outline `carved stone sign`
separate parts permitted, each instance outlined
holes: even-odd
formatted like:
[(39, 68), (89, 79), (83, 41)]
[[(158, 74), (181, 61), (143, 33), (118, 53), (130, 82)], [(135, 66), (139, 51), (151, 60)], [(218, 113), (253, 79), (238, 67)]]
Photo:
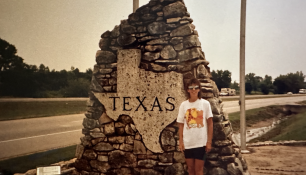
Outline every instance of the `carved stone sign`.
[(111, 118), (116, 121), (120, 115), (124, 114), (130, 116), (133, 120), (137, 129), (141, 135), (145, 144), (148, 149), (154, 152), (163, 152), (160, 146), (159, 137), (162, 130), (176, 119), (178, 112), (178, 108), (181, 102), (186, 99), (183, 86), (183, 75), (175, 72), (160, 73), (156, 73), (139, 69), (139, 65), (141, 60), (141, 54), (140, 50), (132, 49), (128, 50), (120, 50), (118, 54), (117, 77), (117, 85), (118, 93), (93, 93), (105, 107), (107, 115)]

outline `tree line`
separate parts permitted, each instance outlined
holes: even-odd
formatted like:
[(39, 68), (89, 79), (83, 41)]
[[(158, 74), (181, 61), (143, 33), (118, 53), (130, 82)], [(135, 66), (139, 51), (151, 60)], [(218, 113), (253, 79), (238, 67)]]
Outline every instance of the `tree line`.
[[(271, 76), (267, 75), (265, 75), (265, 77), (258, 76), (257, 77), (255, 73), (250, 73), (245, 75), (245, 90), (247, 94), (251, 94), (253, 93), (260, 92), (263, 94), (270, 94), (268, 93), (277, 94), (283, 94), (288, 92), (297, 93), (299, 92), (299, 89), (306, 89), (306, 82), (304, 82), (305, 78), (305, 76), (302, 71), (298, 71), (295, 73), (289, 73), (285, 75), (281, 75), (277, 77), (273, 80)], [(231, 72), (227, 70), (214, 70), (210, 73), (212, 74), (212, 78), (216, 83), (220, 91), (221, 88), (231, 88), (237, 90), (235, 91), (239, 91), (239, 85), (235, 80), (232, 84), (231, 73)]]
[[(26, 64), (23, 59), (17, 55), (17, 50), (15, 46), (0, 38), (0, 96), (13, 97), (35, 97), (39, 98), (46, 97), (87, 97), (92, 73), (92, 69), (87, 69), (86, 72), (80, 72), (78, 68), (71, 67), (69, 71), (64, 70), (58, 71), (52, 70), (50, 71), (48, 67), (42, 64), (38, 66)], [(250, 94), (253, 92), (260, 92), (264, 94), (274, 93), (275, 94), (283, 94), (289, 92), (298, 93), (299, 89), (305, 89), (306, 85), (304, 81), (305, 77), (301, 70), (295, 73), (290, 73), (276, 77), (273, 81), (271, 76), (267, 75), (263, 77), (258, 76), (254, 73), (250, 73), (245, 76), (245, 85), (246, 93)], [(213, 70), (211, 73), (213, 79), (216, 83), (220, 91), (221, 88), (232, 88), (239, 92), (239, 85), (235, 80), (232, 84), (231, 73), (229, 70)]]
[(38, 98), (49, 97), (88, 97), (88, 90), (90, 83), (92, 73), (92, 69), (87, 69), (86, 72), (80, 72), (78, 68), (71, 67), (71, 70), (68, 71), (64, 70), (59, 71), (51, 70), (45, 65), (41, 64), (39, 66), (26, 64), (23, 59), (17, 55), (17, 50), (15, 46), (0, 38), (0, 96), (9, 97), (34, 97)]

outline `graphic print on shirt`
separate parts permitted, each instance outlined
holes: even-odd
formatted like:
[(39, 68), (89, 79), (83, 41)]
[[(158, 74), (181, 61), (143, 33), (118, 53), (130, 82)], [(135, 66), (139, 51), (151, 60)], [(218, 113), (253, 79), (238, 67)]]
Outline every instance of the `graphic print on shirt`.
[(187, 122), (186, 121), (187, 125), (187, 129), (194, 128), (200, 128), (204, 127), (203, 118), (203, 110), (198, 111), (196, 108), (191, 108), (187, 110), (185, 114), (185, 118)]

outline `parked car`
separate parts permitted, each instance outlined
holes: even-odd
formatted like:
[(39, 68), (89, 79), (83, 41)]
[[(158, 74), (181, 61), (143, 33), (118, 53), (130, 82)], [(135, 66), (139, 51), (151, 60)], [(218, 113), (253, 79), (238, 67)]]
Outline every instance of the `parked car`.
[(306, 94), (306, 89), (300, 89), (299, 92), (299, 94)]
[(287, 95), (292, 95), (294, 93), (291, 92), (287, 92)]
[(221, 88), (220, 94), (218, 95), (223, 96), (232, 96), (236, 95), (236, 93), (235, 89), (227, 88)]

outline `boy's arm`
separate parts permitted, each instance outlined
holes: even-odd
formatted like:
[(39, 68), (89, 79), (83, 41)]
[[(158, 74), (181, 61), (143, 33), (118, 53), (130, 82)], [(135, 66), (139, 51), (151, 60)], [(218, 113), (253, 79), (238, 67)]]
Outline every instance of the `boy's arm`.
[(184, 152), (185, 148), (184, 149), (183, 136), (183, 131), (184, 123), (178, 123), (179, 127), (179, 148), (181, 152)]
[(207, 128), (208, 126), (207, 131), (207, 137), (208, 135), (206, 147), (206, 152), (210, 152), (212, 147), (213, 130), (213, 122), (212, 117), (211, 117), (207, 119)]

